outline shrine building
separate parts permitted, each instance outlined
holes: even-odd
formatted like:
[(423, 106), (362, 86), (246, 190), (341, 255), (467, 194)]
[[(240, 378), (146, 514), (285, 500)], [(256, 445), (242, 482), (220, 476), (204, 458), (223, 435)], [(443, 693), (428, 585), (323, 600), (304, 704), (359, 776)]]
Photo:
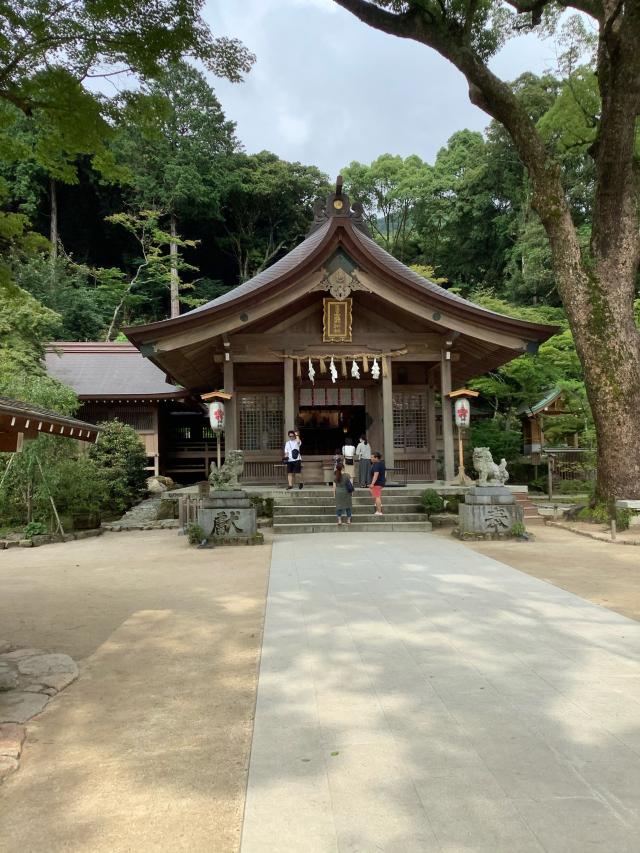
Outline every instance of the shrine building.
[[(177, 317), (124, 330), (132, 343), (165, 382), (164, 403), (186, 407), (182, 419), (173, 417), (174, 432), (166, 440), (173, 470), (160, 459), (159, 468), (179, 480), (187, 468), (174, 460), (199, 459), (200, 477), (205, 474), (204, 452), (213, 459), (213, 440), (203, 431), (206, 420), (183, 399), (198, 400), (200, 394), (222, 388), (233, 396), (226, 406), (225, 448), (244, 450), (246, 482), (274, 483), (287, 430), (300, 429), (306, 482), (322, 482), (322, 466), (349, 435), (355, 444), (362, 433), (366, 433), (373, 448), (382, 450), (388, 466), (403, 469), (409, 481), (424, 482), (454, 476), (454, 429), (449, 391), (527, 351), (532, 353), (555, 332), (551, 327), (510, 318), (481, 307), (420, 276), (377, 245), (367, 231), (361, 204), (350, 204), (339, 177), (334, 194), (316, 204), (314, 221), (306, 238), (281, 260), (231, 291)], [(190, 410), (202, 426), (185, 418)]]

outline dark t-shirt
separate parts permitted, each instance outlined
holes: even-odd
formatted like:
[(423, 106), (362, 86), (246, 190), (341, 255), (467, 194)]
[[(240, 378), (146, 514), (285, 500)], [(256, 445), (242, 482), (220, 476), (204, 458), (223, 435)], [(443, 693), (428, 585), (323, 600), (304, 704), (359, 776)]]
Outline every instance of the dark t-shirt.
[(376, 461), (371, 467), (370, 476), (372, 480), (375, 472), (378, 472), (378, 477), (375, 484), (379, 486), (384, 486), (386, 482), (386, 467), (384, 461)]

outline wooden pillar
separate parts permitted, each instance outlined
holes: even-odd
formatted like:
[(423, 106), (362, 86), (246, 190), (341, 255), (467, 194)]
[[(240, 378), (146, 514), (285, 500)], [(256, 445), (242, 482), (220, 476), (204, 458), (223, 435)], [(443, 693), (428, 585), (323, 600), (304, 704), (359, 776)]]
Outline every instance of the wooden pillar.
[(427, 451), (430, 458), (428, 479), (437, 479), (437, 439), (436, 422), (435, 399), (434, 389), (430, 386), (427, 386), (426, 391), (427, 419)]
[(292, 358), (284, 358), (284, 407), (285, 433), (296, 428), (296, 412), (294, 382), (294, 363)]
[(159, 403), (156, 403), (152, 411), (152, 421), (154, 433), (154, 475), (157, 476), (160, 474), (160, 447), (159, 424)]
[(382, 380), (382, 409), (383, 431), (384, 455), (385, 462), (387, 467), (394, 467), (393, 417), (392, 380), (392, 361), (390, 357), (387, 357), (387, 372), (383, 371)]
[(225, 391), (232, 395), (231, 400), (227, 401), (225, 405), (225, 452), (238, 449), (238, 407), (235, 393), (234, 378), (234, 365), (232, 361), (224, 360), (224, 374), (223, 379)]
[(441, 394), (443, 437), (444, 461), (444, 478), (447, 482), (453, 480), (455, 475), (454, 460), (454, 443), (452, 409), (452, 403), (451, 398), (447, 395), (452, 391), (451, 380), (451, 362), (450, 358), (446, 358), (447, 352), (443, 350), (441, 354)]

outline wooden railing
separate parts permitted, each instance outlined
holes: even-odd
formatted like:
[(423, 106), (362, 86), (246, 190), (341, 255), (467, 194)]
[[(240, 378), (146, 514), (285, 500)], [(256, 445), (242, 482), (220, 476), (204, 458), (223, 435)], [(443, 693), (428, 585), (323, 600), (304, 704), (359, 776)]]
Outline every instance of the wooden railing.
[(437, 479), (437, 466), (435, 458), (423, 458), (419, 459), (414, 458), (396, 459), (396, 465), (406, 468), (406, 478), (408, 482), (428, 482)]

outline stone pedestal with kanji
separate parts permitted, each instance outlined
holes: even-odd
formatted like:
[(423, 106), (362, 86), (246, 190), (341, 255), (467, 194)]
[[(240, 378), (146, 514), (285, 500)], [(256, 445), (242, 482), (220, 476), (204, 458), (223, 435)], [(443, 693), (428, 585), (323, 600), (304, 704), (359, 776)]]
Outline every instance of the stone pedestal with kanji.
[(215, 490), (208, 496), (198, 500), (198, 524), (202, 527), (207, 538), (215, 543), (244, 544), (250, 544), (262, 538), (257, 532), (256, 508), (251, 502), (247, 493), (241, 490)]
[(523, 517), (523, 509), (517, 502), (513, 493), (504, 486), (490, 486), (480, 487), (476, 486), (470, 489), (465, 498), (465, 502), (459, 505), (459, 524), (456, 532), (459, 537), (465, 539), (481, 539), (506, 538), (520, 533), (514, 533), (514, 525), (522, 525)]

